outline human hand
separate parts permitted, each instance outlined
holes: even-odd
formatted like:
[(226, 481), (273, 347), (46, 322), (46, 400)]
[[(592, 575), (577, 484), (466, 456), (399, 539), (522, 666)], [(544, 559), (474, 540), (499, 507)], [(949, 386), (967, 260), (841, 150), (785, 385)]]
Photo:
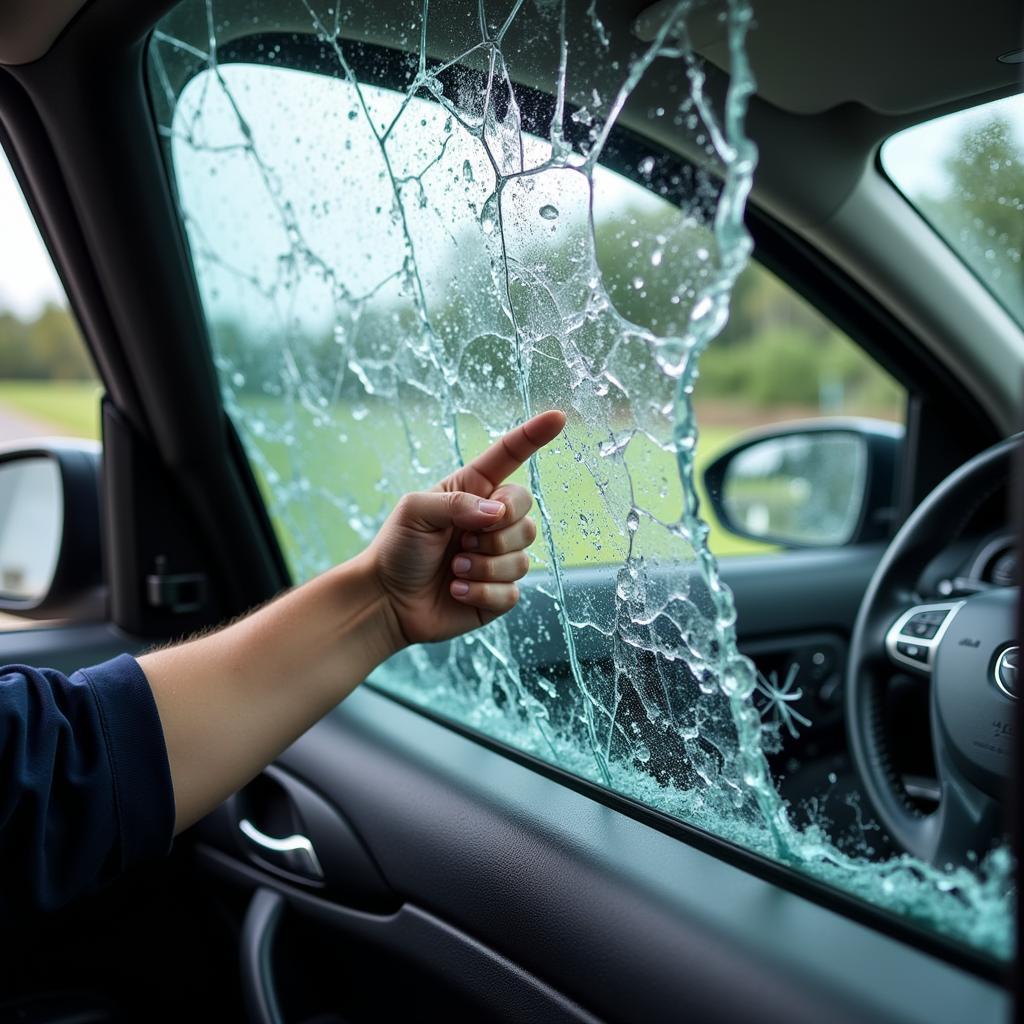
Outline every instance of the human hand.
[(524, 487), (502, 482), (564, 428), (565, 414), (554, 410), (537, 415), (500, 439), (483, 453), (429, 491), (405, 494), (383, 525), (368, 552), (378, 580), (392, 608), (403, 640), (408, 643), (441, 641), (453, 638), (487, 623), (510, 610), (518, 602), (519, 590), (515, 582), (526, 574), (530, 564), (525, 550), (536, 537), (535, 522), (527, 516), (533, 498)]

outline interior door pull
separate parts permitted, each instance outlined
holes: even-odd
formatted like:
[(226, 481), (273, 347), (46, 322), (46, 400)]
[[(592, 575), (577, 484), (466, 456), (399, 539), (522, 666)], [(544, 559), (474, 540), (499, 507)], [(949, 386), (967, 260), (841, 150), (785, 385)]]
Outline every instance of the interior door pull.
[(243, 818), (238, 825), (240, 831), (249, 841), (259, 847), (262, 855), (272, 862), (288, 869), (318, 879), (323, 879), (324, 875), (323, 870), (310, 839), (304, 835), (298, 834), (280, 838), (270, 836), (260, 830), (247, 818)]
[(253, 895), (244, 921), (240, 941), (240, 963), (243, 992), (250, 1024), (279, 1024), (283, 1022), (274, 982), (272, 967), (273, 944), (284, 905), (282, 896), (270, 889), (261, 887)]

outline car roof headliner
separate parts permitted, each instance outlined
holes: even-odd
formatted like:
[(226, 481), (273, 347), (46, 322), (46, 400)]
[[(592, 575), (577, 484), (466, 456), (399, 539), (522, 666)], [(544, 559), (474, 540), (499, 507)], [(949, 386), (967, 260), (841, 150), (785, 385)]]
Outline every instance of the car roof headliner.
[[(763, 98), (789, 113), (814, 114), (854, 102), (880, 114), (907, 115), (1013, 87), (1020, 79), (1020, 68), (997, 58), (1022, 46), (1023, 15), (1021, 6), (1012, 0), (976, 0), (968, 5), (956, 0), (935, 0), (927, 4), (894, 4), (889, 0), (825, 3), (814, 0), (751, 0), (756, 24), (748, 39), (749, 58)], [(723, 28), (715, 17), (715, 6), (704, 6), (691, 17), (693, 44), (706, 58), (727, 71), (729, 56)], [(637, 34), (651, 38), (661, 12), (671, 9), (671, 0), (662, 0), (638, 15)]]
[[(748, 41), (760, 96), (782, 110), (797, 114), (816, 114), (852, 102), (877, 113), (902, 116), (909, 122), (935, 108), (966, 104), (973, 98), (1009, 91), (1020, 81), (1020, 66), (1001, 62), (997, 58), (1022, 46), (1022, 13), (1015, 0), (976, 0), (968, 6), (955, 0), (934, 0), (927, 4), (893, 4), (888, 0), (862, 0), (834, 5), (813, 0), (752, 0), (757, 24)], [(27, 0), (0, 0), (0, 64), (25, 64), (44, 56), (60, 33), (67, 28), (87, 0), (51, 0), (46, 5)], [(713, 63), (728, 71), (729, 57), (721, 23), (717, 20), (718, 2), (700, 4), (690, 19), (695, 47)], [(617, 23), (633, 23), (637, 36), (650, 36), (675, 0), (626, 0), (608, 11)], [(90, 0), (92, 4), (113, 7), (138, 0)], [(370, 4), (383, 23), (390, 2)]]

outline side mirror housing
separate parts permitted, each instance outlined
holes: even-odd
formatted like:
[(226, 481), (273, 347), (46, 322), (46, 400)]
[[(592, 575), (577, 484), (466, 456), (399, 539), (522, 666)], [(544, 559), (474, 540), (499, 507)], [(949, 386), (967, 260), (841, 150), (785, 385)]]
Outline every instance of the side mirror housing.
[(903, 426), (879, 420), (829, 418), (782, 425), (749, 434), (711, 463), (704, 472), (704, 483), (712, 508), (723, 527), (738, 536), (785, 547), (831, 547), (884, 538), (890, 533), (894, 513), (894, 481), (903, 435)]
[(100, 446), (96, 443), (65, 439), (44, 439), (29, 446), (0, 449), (0, 611), (30, 619), (97, 618), (102, 614), (104, 597), (100, 539), (99, 490)]

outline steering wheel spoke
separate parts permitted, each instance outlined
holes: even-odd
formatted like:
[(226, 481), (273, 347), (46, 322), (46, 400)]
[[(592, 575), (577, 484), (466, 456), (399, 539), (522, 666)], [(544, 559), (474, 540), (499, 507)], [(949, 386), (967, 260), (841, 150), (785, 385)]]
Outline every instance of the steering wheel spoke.
[(918, 820), (914, 825), (919, 834), (915, 852), (924, 859), (939, 867), (953, 866), (964, 863), (971, 852), (979, 856), (987, 852), (998, 830), (1000, 811), (997, 802), (967, 782), (951, 773), (944, 773), (940, 785), (941, 794), (938, 808), (931, 814)]
[(885, 643), (886, 651), (891, 661), (898, 666), (926, 675), (931, 673), (936, 649), (965, 601), (956, 601), (915, 605), (903, 613), (886, 632)]

